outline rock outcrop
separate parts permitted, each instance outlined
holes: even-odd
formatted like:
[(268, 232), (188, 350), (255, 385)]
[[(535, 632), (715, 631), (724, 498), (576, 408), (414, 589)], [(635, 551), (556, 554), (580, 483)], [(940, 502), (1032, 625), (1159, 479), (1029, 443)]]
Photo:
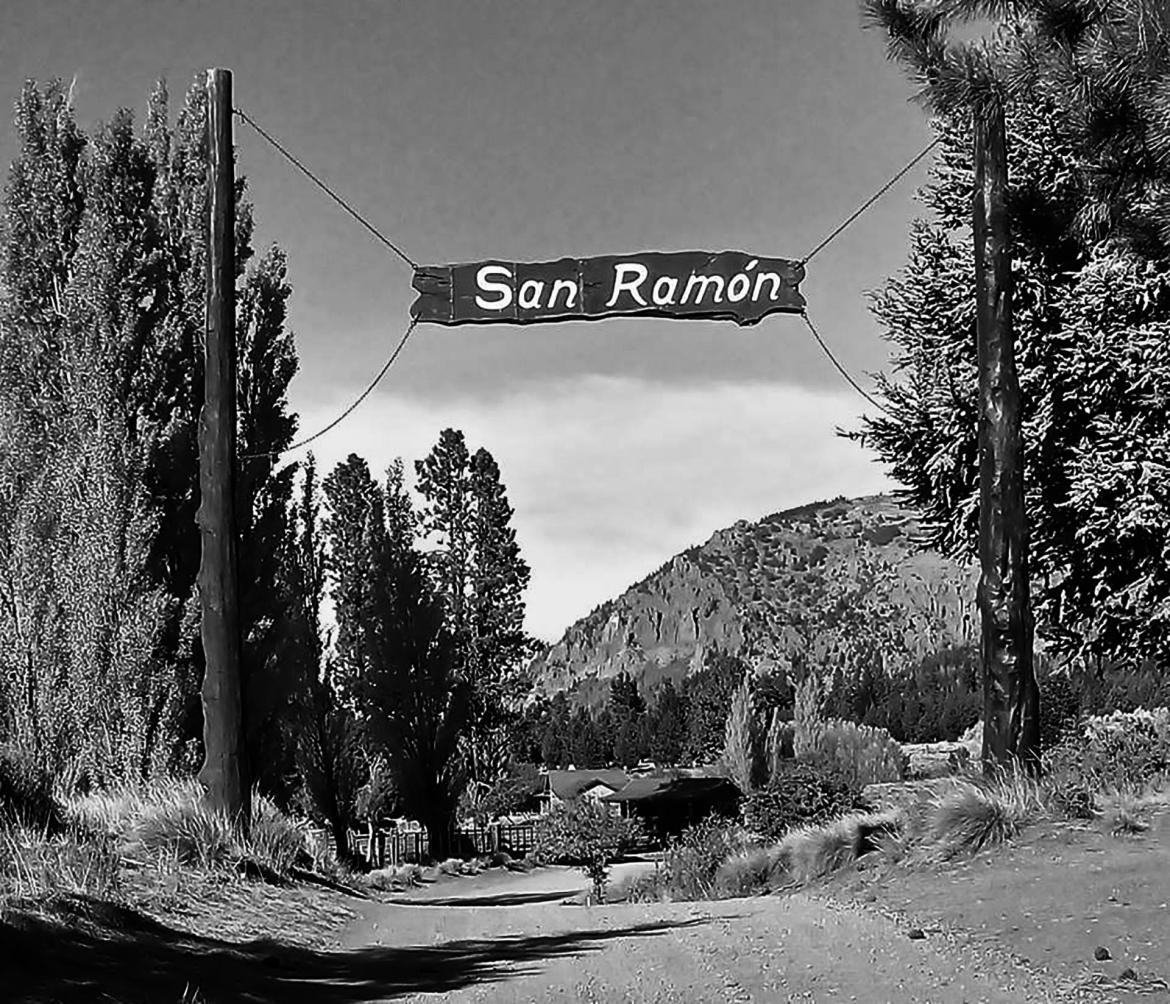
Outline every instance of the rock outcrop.
[(569, 628), (561, 639), (538, 656), (532, 666), (536, 694), (567, 692), (592, 705), (604, 698), (611, 678), (625, 670), (651, 688), (667, 677), (678, 680), (701, 667), (706, 652), (715, 649), (742, 656), (761, 670), (829, 662), (840, 666), (907, 663), (978, 637), (974, 613), (974, 572), (924, 547), (918, 515), (888, 496), (816, 503), (717, 531), (709, 540), (674, 557), (646, 578)]

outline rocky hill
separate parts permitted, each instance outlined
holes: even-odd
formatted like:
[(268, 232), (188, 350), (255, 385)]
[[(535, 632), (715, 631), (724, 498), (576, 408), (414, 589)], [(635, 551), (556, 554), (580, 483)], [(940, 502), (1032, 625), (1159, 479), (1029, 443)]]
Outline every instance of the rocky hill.
[(579, 621), (534, 661), (532, 668), (536, 694), (570, 693), (589, 705), (603, 699), (610, 678), (625, 670), (640, 681), (645, 692), (667, 677), (677, 680), (699, 669), (708, 648), (743, 656), (761, 671), (798, 665), (855, 667), (878, 662), (893, 670), (944, 648), (976, 640), (979, 629), (974, 604), (976, 572), (924, 547), (918, 515), (889, 496), (815, 503), (717, 531), (707, 542), (677, 555), (652, 574)]

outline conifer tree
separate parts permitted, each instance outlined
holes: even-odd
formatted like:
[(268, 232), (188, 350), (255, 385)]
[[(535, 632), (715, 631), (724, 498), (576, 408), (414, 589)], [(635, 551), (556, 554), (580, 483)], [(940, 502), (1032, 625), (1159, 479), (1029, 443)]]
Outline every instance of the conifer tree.
[(428, 555), (454, 643), (457, 670), (469, 689), (471, 722), (465, 744), (472, 780), (489, 784), (500, 777), (507, 764), (507, 730), (517, 714), (517, 703), (524, 690), (523, 670), (532, 648), (523, 630), (524, 608), (523, 594), (529, 579), (529, 568), (521, 556), (511, 521), (514, 515), (495, 460), (485, 448), (470, 454), (462, 431), (446, 428), (428, 456), (415, 464), (423, 505), (417, 521), (422, 535), (434, 546)]

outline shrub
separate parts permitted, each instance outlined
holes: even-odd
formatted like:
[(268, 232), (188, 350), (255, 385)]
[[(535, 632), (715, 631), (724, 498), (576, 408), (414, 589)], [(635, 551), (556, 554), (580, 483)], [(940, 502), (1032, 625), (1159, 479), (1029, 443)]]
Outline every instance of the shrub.
[(742, 827), (716, 816), (712, 816), (687, 828), (666, 850), (663, 857), (662, 873), (669, 898), (676, 900), (694, 900), (708, 898), (713, 894), (717, 871), (729, 856), (742, 850), (748, 842)]
[(841, 720), (822, 720), (813, 718), (802, 721), (796, 731), (794, 747), (797, 755), (832, 765), (849, 783), (858, 788), (868, 784), (894, 782), (905, 779), (907, 765), (906, 758), (901, 747), (886, 730)]
[(1139, 710), (1088, 717), (1079, 730), (1069, 733), (1045, 755), (1045, 768), (1054, 798), (1063, 810), (1072, 815), (1092, 815), (1095, 795), (1105, 792), (1138, 792), (1165, 781), (1170, 774), (1170, 709), (1160, 708), (1153, 711)]
[(543, 816), (537, 824), (535, 855), (541, 861), (560, 862), (578, 865), (592, 881), (596, 900), (603, 901), (611, 863), (621, 853), (634, 844), (642, 834), (638, 819), (616, 816), (608, 807), (587, 799), (581, 800)]
[(752, 793), (745, 801), (745, 821), (749, 830), (770, 839), (778, 839), (792, 827), (807, 823), (822, 822), (848, 812), (857, 806), (857, 791), (832, 768), (799, 760), (781, 761), (779, 772), (767, 788)]
[(0, 750), (0, 825), (19, 826), (43, 833), (59, 833), (63, 829), (64, 817), (62, 809), (53, 796), (52, 780), (47, 771), (37, 765), (32, 758), (14, 749)]
[(1054, 671), (1040, 679), (1040, 740), (1042, 749), (1054, 748), (1067, 733), (1075, 729), (1080, 715), (1080, 696), (1076, 685), (1067, 673)]

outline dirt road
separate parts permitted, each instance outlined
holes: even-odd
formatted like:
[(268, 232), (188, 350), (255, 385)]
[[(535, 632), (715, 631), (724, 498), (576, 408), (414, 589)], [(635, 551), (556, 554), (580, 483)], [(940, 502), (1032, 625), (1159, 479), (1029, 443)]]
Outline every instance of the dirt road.
[(404, 979), (385, 1000), (506, 1001), (682, 1002), (819, 1001), (899, 1002), (1030, 1002), (1101, 999), (1060, 993), (1048, 978), (1030, 972), (989, 946), (959, 943), (936, 929), (920, 939), (909, 938), (908, 931), (866, 907), (801, 895), (694, 904), (567, 906), (560, 901), (585, 887), (579, 874), (565, 869), (547, 869), (525, 876), (508, 875), (449, 883), (394, 904), (371, 904), (347, 934), (345, 946), (352, 950), (411, 946), (430, 957), (413, 990)]

